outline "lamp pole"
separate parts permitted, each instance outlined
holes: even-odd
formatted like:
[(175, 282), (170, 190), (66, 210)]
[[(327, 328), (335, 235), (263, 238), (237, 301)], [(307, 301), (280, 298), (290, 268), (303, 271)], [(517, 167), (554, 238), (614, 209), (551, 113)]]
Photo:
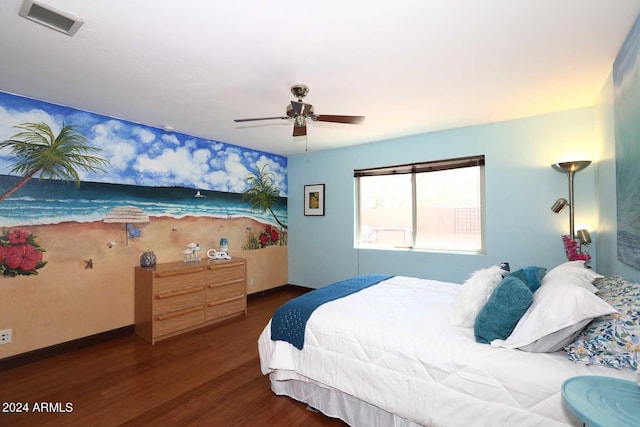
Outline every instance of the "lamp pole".
[(591, 161), (584, 161), (576, 161), (556, 163), (551, 165), (553, 169), (559, 172), (567, 174), (569, 183), (569, 234), (570, 238), (575, 239), (574, 210), (574, 177), (575, 173), (585, 168), (591, 164)]

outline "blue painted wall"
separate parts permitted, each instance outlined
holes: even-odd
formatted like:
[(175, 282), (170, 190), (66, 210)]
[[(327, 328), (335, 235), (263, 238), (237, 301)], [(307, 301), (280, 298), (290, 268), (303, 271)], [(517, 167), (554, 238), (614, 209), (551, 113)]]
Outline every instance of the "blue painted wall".
[[(568, 212), (553, 214), (549, 208), (558, 197), (568, 197), (568, 180), (566, 176), (553, 170), (549, 165), (558, 161), (594, 159), (597, 144), (595, 117), (597, 109), (593, 107), (498, 123), (438, 132), (326, 151), (307, 153), (289, 158), (288, 168), (289, 196), (288, 212), (289, 226), (289, 281), (293, 284), (317, 288), (357, 274), (380, 273), (414, 276), (461, 283), (475, 270), (503, 261), (509, 261), (513, 269), (528, 265), (552, 267), (566, 260), (560, 236), (569, 232)], [(478, 255), (427, 252), (414, 250), (359, 250), (354, 247), (355, 214), (354, 169), (465, 156), (483, 153), (486, 157), (486, 254)], [(594, 229), (598, 218), (595, 193), (595, 167), (590, 167), (576, 175), (575, 186), (576, 210), (576, 229), (584, 226)], [(326, 184), (326, 215), (322, 217), (304, 217), (303, 212), (303, 185)], [(592, 235), (594, 242), (589, 249), (595, 266), (598, 237), (595, 231)]]

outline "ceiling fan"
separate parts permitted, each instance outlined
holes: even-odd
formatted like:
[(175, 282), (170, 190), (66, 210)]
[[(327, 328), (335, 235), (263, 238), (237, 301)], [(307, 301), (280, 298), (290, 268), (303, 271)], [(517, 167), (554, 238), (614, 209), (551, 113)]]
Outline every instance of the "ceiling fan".
[(234, 122), (243, 122), (278, 119), (294, 119), (293, 136), (305, 136), (307, 133), (306, 120), (340, 123), (351, 124), (359, 124), (364, 120), (364, 116), (328, 115), (316, 115), (312, 105), (303, 102), (302, 98), (308, 94), (309, 89), (306, 85), (298, 84), (291, 87), (291, 92), (298, 101), (292, 101), (286, 108), (286, 116), (267, 117), (259, 118), (235, 119)]

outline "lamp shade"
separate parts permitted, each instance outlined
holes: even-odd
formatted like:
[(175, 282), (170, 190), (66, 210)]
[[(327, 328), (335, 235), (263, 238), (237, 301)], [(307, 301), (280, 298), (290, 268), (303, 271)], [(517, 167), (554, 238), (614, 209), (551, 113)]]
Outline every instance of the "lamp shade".
[(562, 211), (569, 203), (568, 203), (567, 199), (563, 198), (559, 198), (552, 206), (551, 209), (554, 213), (558, 213)]
[(576, 235), (582, 245), (589, 245), (592, 241), (588, 230), (586, 229), (579, 229), (581, 230), (577, 230)]
[(579, 171), (589, 166), (592, 162), (588, 160), (582, 160), (580, 161), (576, 161), (562, 162), (556, 163), (551, 165), (553, 169), (559, 172), (568, 173), (574, 173)]

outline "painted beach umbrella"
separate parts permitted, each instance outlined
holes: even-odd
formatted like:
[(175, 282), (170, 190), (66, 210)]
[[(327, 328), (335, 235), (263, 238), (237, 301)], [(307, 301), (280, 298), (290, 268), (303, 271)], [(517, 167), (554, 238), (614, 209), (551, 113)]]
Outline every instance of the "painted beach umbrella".
[(111, 210), (103, 220), (104, 223), (125, 223), (125, 234), (127, 245), (129, 236), (133, 239), (140, 236), (140, 230), (132, 226), (132, 224), (149, 223), (150, 221), (149, 216), (140, 208), (133, 206), (120, 206)]

